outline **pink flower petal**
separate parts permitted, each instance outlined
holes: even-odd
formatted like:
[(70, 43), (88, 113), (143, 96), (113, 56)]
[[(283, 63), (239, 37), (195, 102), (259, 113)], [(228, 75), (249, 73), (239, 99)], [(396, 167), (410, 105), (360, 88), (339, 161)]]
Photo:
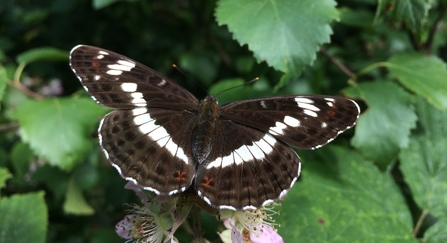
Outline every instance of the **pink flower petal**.
[(132, 233), (132, 229), (135, 217), (134, 215), (126, 215), (125, 218), (116, 224), (115, 229), (118, 235), (123, 238), (126, 239), (132, 239), (133, 237)]
[(256, 235), (257, 234), (252, 233), (250, 234), (250, 238), (253, 242), (254, 243), (284, 243), (283, 239), (282, 238), (272, 227), (263, 225), (265, 226), (260, 230), (260, 234), (258, 238)]

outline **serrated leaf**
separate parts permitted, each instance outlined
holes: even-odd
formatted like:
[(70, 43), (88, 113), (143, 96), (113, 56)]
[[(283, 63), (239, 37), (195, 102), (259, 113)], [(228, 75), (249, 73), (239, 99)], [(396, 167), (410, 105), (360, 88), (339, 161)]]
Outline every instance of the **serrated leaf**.
[(374, 161), (384, 168), (394, 159), (396, 158), (400, 149), (406, 147), (409, 141), (410, 130), (415, 127), (417, 118), (412, 106), (412, 96), (396, 84), (391, 82), (380, 81), (371, 83), (362, 83), (354, 87), (351, 87), (343, 91), (350, 97), (361, 99), (368, 105), (368, 109), (361, 115), (355, 129), (356, 131), (351, 144), (358, 149), (369, 159)]
[(417, 53), (402, 53), (393, 56), (389, 60), (390, 65), (386, 65), (390, 71), (399, 81), (405, 87), (415, 93), (418, 94), (426, 99), (435, 106), (440, 109), (447, 109), (447, 84), (446, 79), (447, 75), (446, 64), (438, 58), (433, 56), (427, 56)]
[(391, 242), (419, 242), (412, 235), (412, 220), (410, 212), (400, 191), (390, 174), (380, 172), (370, 161), (366, 161), (359, 153), (340, 147), (330, 145), (310, 153), (302, 153), (302, 180), (297, 182), (293, 188), (286, 196), (283, 202), (281, 218), (276, 221), (282, 225), (278, 231), (283, 238), (285, 242), (303, 242), (312, 243), (329, 242), (334, 243), (357, 242), (361, 243), (366, 242), (374, 243)]
[(71, 179), (69, 183), (63, 208), (66, 213), (80, 215), (91, 215), (94, 213), (94, 209), (87, 203), (81, 191), (77, 185), (75, 184), (74, 179)]
[(408, 148), (403, 150), (400, 154), (401, 168), (404, 176), (414, 196), (414, 199), (419, 206), (436, 217), (445, 217), (447, 214), (447, 201), (446, 197), (447, 187), (447, 112), (441, 112), (420, 98), (417, 104), (417, 112), (420, 118), (422, 133), (417, 133), (413, 136)]
[(432, 4), (430, 0), (407, 0), (403, 1), (399, 0), (379, 0), (379, 5), (378, 10), (384, 12), (388, 16), (397, 21), (404, 23), (407, 28), (411, 29), (414, 34), (420, 35), (422, 30), (423, 25), (426, 23), (426, 19), (428, 16), (428, 12)]
[(53, 165), (57, 166), (65, 170), (69, 170), (75, 166), (93, 146), (92, 139), (88, 136), (106, 110), (88, 98), (66, 98), (62, 99), (49, 99), (41, 101), (30, 100), (20, 105), (13, 116), (20, 121), (20, 134), (23, 140), (29, 144), (36, 154), (45, 158)]
[(252, 51), (259, 62), (266, 61), (269, 65), (294, 77), (298, 76), (305, 65), (311, 64), (316, 57), (316, 53), (321, 44), (329, 42), (329, 37), (332, 32), (329, 23), (338, 17), (338, 13), (335, 7), (335, 2), (331, 0), (317, 0), (251, 1), (229, 0), (220, 0), (216, 9), (216, 17), (219, 25), (228, 25), (229, 30), (233, 33), (235, 39), (242, 45), (247, 44), (249, 49)]
[(17, 59), (16, 59), (18, 63), (30, 63), (35, 61), (50, 60), (67, 60), (68, 58), (68, 52), (56, 48), (48, 47), (43, 47), (41, 48), (35, 48), (24, 52), (17, 56)]
[(44, 193), (40, 192), (41, 193), (31, 193), (19, 195), (14, 195), (8, 198), (4, 198), (0, 199), (0, 242), (23, 242), (44, 243), (45, 241), (48, 222), (48, 215), (44, 198)]
[(0, 189), (3, 188), (6, 184), (6, 180), (10, 179), (11, 177), (12, 179), (12, 176), (6, 168), (4, 168), (0, 167)]

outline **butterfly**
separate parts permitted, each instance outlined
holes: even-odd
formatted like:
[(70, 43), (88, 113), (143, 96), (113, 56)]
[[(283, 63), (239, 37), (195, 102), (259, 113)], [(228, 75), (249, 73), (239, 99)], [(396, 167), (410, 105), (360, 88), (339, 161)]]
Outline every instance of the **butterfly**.
[(315, 95), (289, 95), (237, 101), (219, 107), (217, 97), (211, 95), (200, 101), (188, 91), (157, 72), (127, 57), (105, 49), (80, 44), (70, 51), (70, 67), (91, 97), (101, 105), (114, 109), (101, 120), (98, 131), (100, 145), (106, 157), (117, 170), (121, 176), (158, 195), (176, 195), (192, 187), (205, 202), (218, 209), (240, 210), (255, 209), (265, 206), (284, 196), (300, 175), (301, 165), (299, 157), (292, 147), (300, 149), (316, 149), (330, 142), (339, 134), (355, 125), (360, 113), (359, 106), (352, 100), (342, 97)]

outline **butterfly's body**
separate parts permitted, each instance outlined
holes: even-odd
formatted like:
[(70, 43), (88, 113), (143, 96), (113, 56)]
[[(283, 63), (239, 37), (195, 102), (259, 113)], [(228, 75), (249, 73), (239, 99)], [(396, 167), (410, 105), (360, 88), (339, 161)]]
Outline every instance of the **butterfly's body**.
[(292, 186), (300, 174), (300, 159), (291, 146), (303, 149), (315, 149), (324, 145), (331, 141), (339, 134), (354, 125), (359, 115), (358, 105), (353, 101), (346, 98), (314, 95), (293, 95), (238, 101), (219, 107), (217, 99), (213, 96), (208, 96), (201, 103), (192, 94), (155, 71), (133, 60), (119, 54), (96, 47), (81, 45), (71, 50), (70, 63), (73, 70), (91, 96), (100, 104), (115, 109), (103, 118), (98, 131), (101, 146), (106, 157), (125, 179), (133, 181), (144, 188), (160, 195), (174, 195), (193, 187), (197, 194), (211, 206), (222, 209), (242, 210), (262, 207), (283, 196)]
[(213, 144), (215, 128), (216, 128), (216, 124), (219, 113), (218, 100), (213, 96), (207, 96), (201, 103), (198, 111), (197, 122), (197, 126), (194, 133), (192, 151), (194, 159), (197, 164), (202, 164), (207, 159), (212, 148), (211, 144)]

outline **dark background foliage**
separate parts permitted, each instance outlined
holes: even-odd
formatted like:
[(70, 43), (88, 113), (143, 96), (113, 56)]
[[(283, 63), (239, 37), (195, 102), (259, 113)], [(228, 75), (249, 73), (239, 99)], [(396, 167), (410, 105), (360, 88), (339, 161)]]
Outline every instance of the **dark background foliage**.
[[(277, 221), (283, 226), (278, 230), (287, 242), (446, 242), (447, 214), (446, 191), (447, 185), (446, 122), (447, 94), (445, 1), (351, 0), (338, 1), (324, 0), (245, 1), (235, 0), (208, 1), (80, 0), (63, 0), (23, 1), (1, 0), (0, 6), (0, 242), (124, 242), (114, 233), (114, 225), (125, 216), (125, 203), (137, 202), (135, 196), (124, 188), (125, 183), (102, 155), (97, 142), (96, 128), (101, 117), (109, 111), (92, 102), (68, 66), (68, 51), (77, 44), (88, 44), (115, 51), (140, 62), (164, 74), (202, 99), (208, 92), (214, 93), (260, 77), (260, 81), (219, 94), (220, 104), (236, 100), (273, 95), (309, 93), (346, 96), (358, 100), (363, 112), (357, 126), (344, 134), (330, 145), (317, 151), (299, 151), (303, 161), (303, 177), (287, 195)], [(203, 225), (208, 239), (218, 241), (216, 231), (224, 228), (212, 217), (203, 214)], [(187, 231), (180, 231), (177, 236), (184, 241), (190, 241)], [(171, 67), (176, 63), (190, 78)]]

